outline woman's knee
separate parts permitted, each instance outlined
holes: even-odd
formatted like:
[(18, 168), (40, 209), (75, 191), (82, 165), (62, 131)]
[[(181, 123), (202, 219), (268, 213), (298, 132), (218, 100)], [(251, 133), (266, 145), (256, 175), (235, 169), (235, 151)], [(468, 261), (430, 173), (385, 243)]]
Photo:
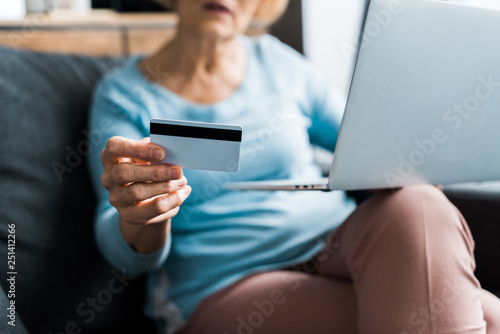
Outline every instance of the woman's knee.
[(401, 188), (397, 190), (384, 190), (379, 192), (359, 207), (340, 229), (340, 233), (335, 233), (335, 237), (343, 233), (347, 235), (349, 240), (356, 240), (362, 244), (370, 243), (371, 238), (382, 238), (391, 244), (402, 243), (401, 247), (408, 247), (416, 240), (422, 240), (421, 234), (428, 233), (437, 228), (451, 228), (456, 229), (459, 225), (459, 212), (439, 189), (430, 185), (418, 185)]
[(480, 294), (480, 298), (483, 309), (484, 315), (484, 319), (487, 324), (487, 334), (500, 334), (500, 299), (494, 295), (487, 291), (482, 290)]
[(441, 209), (450, 206), (451, 204), (442, 191), (436, 187), (428, 184), (424, 184), (422, 185), (416, 185), (404, 187), (396, 190), (386, 190), (380, 193), (383, 198), (395, 213), (398, 213), (401, 209), (404, 213), (404, 209), (412, 211), (413, 210), (420, 210), (423, 208), (436, 208)]
[(416, 185), (402, 188), (395, 191), (388, 190), (383, 192), (380, 200), (381, 204), (380, 209), (385, 211), (387, 216), (403, 223), (415, 222), (420, 223), (424, 220), (434, 219), (437, 216), (441, 218), (456, 218), (458, 212), (451, 202), (447, 199), (443, 192), (437, 188), (431, 185)]
[(416, 185), (402, 188), (396, 191), (384, 191), (376, 195), (375, 200), (379, 218), (374, 220), (388, 233), (392, 234), (392, 238), (398, 239), (411, 245), (413, 240), (423, 240), (424, 237), (427, 242), (440, 242), (444, 239), (454, 242), (453, 238), (465, 238), (472, 248), (472, 238), (465, 221), (456, 207), (449, 201), (441, 190), (431, 185)]

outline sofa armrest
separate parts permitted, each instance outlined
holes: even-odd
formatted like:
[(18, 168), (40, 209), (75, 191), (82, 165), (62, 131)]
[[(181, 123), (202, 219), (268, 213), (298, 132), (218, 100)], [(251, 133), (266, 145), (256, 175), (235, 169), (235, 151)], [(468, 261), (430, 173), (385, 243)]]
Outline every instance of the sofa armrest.
[(445, 187), (444, 192), (453, 204), (461, 211), (468, 223), (475, 241), (475, 252), (477, 268), (476, 275), (484, 288), (500, 296), (500, 182), (482, 182), (480, 183), (471, 183), (449, 186)]
[[(491, 182), (486, 182), (466, 183), (454, 185), (446, 186), (445, 189), (445, 193), (450, 196), (475, 199), (481, 199), (500, 202), (500, 181), (489, 181)], [(499, 212), (500, 215), (500, 209)]]

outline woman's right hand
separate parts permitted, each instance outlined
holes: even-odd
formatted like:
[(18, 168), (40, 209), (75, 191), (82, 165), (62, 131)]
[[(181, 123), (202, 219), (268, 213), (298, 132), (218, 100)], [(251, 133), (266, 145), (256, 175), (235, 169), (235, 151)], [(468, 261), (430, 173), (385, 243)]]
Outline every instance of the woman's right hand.
[(165, 243), (170, 227), (170, 221), (178, 212), (180, 206), (189, 195), (191, 191), (180, 167), (166, 164), (151, 164), (151, 162), (158, 162), (164, 160), (165, 152), (161, 147), (149, 142), (149, 138), (137, 141), (121, 137), (113, 137), (107, 143), (101, 154), (101, 159), (104, 169), (101, 180), (102, 186), (109, 191), (109, 201), (118, 211), (120, 215), (120, 224), (123, 236), (128, 243), (139, 252), (144, 253), (152, 252), (160, 248)]

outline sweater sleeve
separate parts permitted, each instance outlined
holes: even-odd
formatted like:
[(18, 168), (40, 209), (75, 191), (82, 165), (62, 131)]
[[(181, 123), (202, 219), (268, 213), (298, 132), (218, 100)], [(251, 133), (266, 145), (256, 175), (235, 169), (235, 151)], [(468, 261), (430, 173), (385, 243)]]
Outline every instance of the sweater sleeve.
[(93, 143), (93, 149), (88, 160), (91, 179), (97, 196), (98, 203), (94, 223), (95, 238), (98, 248), (106, 260), (113, 266), (131, 275), (138, 275), (156, 269), (164, 263), (169, 253), (171, 244), (171, 235), (168, 236), (168, 242), (160, 249), (152, 253), (146, 254), (139, 253), (132, 249), (124, 239), (119, 226), (119, 213), (109, 202), (109, 193), (101, 184), (101, 178), (103, 167), (99, 155), (109, 139), (114, 136), (121, 136), (136, 140), (149, 136), (149, 129), (145, 126), (147, 116), (143, 110), (144, 108), (132, 98), (132, 93), (112, 80), (105, 79), (96, 87), (90, 113), (88, 135)]
[(344, 105), (336, 92), (323, 79), (318, 76), (313, 76), (308, 89), (308, 95), (311, 100), (311, 104), (312, 111), (311, 116), (312, 122), (309, 130), (309, 134), (311, 142), (333, 152), (337, 141), (344, 109)]
[(270, 80), (275, 81), (277, 86), (286, 87), (288, 91), (282, 93), (286, 94), (291, 91), (297, 98), (302, 111), (311, 121), (308, 131), (311, 143), (322, 147), (333, 152), (338, 137), (344, 106), (340, 97), (317, 69), (301, 54), (281, 42), (275, 37), (264, 35), (257, 40), (259, 58), (270, 74)]

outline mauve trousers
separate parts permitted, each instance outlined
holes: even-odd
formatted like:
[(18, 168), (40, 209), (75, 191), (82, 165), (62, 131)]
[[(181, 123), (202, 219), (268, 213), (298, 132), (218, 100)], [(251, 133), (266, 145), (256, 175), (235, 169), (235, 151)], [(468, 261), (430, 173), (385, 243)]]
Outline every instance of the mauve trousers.
[(362, 333), (366, 334), (461, 333), (500, 334), (500, 300), (482, 289), (474, 275), (475, 263), (473, 252), (474, 242), (464, 218), (439, 189), (429, 185), (410, 186), (396, 191), (382, 190), (358, 207), (346, 221), (330, 235), (323, 250), (315, 258), (300, 266), (300, 270), (286, 270), (261, 273), (247, 277), (208, 297), (197, 308), (181, 334), (320, 334), (324, 333), (337, 334)]

